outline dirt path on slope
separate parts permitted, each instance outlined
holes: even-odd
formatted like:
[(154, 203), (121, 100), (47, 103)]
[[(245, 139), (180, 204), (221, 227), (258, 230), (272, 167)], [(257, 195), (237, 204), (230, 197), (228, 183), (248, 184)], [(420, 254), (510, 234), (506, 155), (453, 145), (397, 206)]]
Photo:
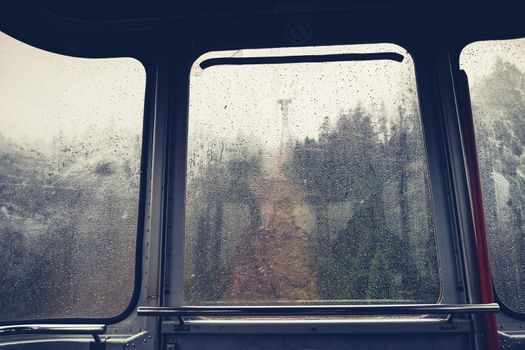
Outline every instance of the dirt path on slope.
[(234, 257), (232, 275), (232, 295), (233, 299), (240, 302), (245, 301), (250, 303), (292, 300), (311, 300), (317, 298), (317, 288), (315, 274), (315, 263), (310, 235), (313, 224), (313, 213), (304, 198), (304, 194), (300, 188), (282, 176), (263, 179), (259, 182), (255, 191), (260, 204), (261, 218), (261, 227), (249, 229), (243, 234)]

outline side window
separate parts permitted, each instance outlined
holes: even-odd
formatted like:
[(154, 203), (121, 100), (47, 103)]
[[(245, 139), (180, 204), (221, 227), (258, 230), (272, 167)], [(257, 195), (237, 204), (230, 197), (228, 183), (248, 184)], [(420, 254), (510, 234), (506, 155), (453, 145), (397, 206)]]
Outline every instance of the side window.
[(477, 42), (466, 46), (461, 55), (461, 67), (468, 73), (483, 193), (489, 241), (489, 250), (494, 283), (497, 295), (502, 302), (513, 311), (525, 313), (525, 237), (524, 230), (525, 206), (525, 49), (525, 39)]
[[(206, 53), (195, 62), (191, 71), (186, 189), (184, 300), (189, 305), (324, 303), (430, 303), (438, 301), (440, 290), (428, 170), (417, 96), (413, 62), (408, 52), (394, 44), (247, 50)], [(404, 56), (403, 62), (381, 58), (369, 60), (353, 60), (272, 64), (263, 58), (354, 53), (376, 53), (393, 52)], [(239, 58), (259, 57), (258, 63), (231, 64)], [(227, 63), (208, 66), (209, 58), (228, 57)]]
[(0, 32), (0, 267), (0, 322), (11, 320), (58, 318), (107, 318), (119, 315), (129, 305), (134, 288), (141, 150), (145, 84), (145, 70), (139, 62), (131, 58), (83, 59), (63, 56), (33, 48)]

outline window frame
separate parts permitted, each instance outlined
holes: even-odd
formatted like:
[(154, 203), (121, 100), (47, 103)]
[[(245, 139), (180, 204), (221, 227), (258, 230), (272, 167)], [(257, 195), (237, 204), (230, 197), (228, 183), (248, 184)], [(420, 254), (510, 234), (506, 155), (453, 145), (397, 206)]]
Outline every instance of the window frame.
[[(464, 49), (471, 44), (486, 41), (502, 41), (516, 39), (521, 39), (525, 40), (525, 31), (520, 33), (512, 33), (507, 31), (509, 30), (505, 28), (501, 30), (501, 35), (497, 34), (493, 34), (489, 36), (483, 35), (474, 35), (472, 36), (457, 42), (453, 42), (451, 46), (452, 48), (452, 67), (455, 71), (455, 74), (459, 74), (461, 57)], [(496, 302), (498, 303), (503, 314), (507, 315), (512, 318), (520, 320), (525, 320), (525, 312), (516, 311), (509, 307), (499, 296), (494, 281), (494, 274), (491, 269), (492, 275), (490, 277), (492, 280), (494, 297)], [(483, 209), (485, 214), (485, 206), (483, 202)], [(488, 245), (490, 246), (490, 240), (487, 241)], [(474, 120), (477, 117), (473, 115)], [(489, 252), (489, 261), (490, 259), (490, 250)], [(524, 230), (523, 234), (525, 234)]]
[[(174, 48), (178, 48), (173, 63), (177, 68), (172, 78), (175, 89), (171, 97), (177, 126), (172, 131), (177, 141), (169, 147), (174, 151), (170, 162), (176, 170), (170, 178), (173, 206), (169, 212), (172, 231), (166, 248), (170, 256), (165, 265), (166, 286), (170, 293), (165, 298), (165, 306), (186, 306), (183, 299), (184, 263), (184, 204), (189, 92), (190, 69), (194, 62), (202, 55), (208, 52), (225, 50), (269, 48), (303, 46), (387, 43), (397, 44), (407, 50), (413, 59), (418, 92), (420, 113), (430, 179), (437, 256), (439, 267), (441, 293), (436, 303), (462, 303), (468, 299), (457, 285), (465, 282), (457, 230), (455, 211), (455, 199), (450, 197), (453, 174), (449, 174), (450, 167), (444, 167), (443, 163), (448, 161), (446, 146), (440, 135), (443, 124), (440, 107), (433, 101), (432, 96), (441, 95), (435, 77), (427, 75), (434, 63), (431, 51), (419, 38), (402, 31), (394, 31), (390, 37), (384, 33), (373, 33), (368, 37), (361, 37), (357, 40), (348, 37), (337, 31), (339, 23), (327, 23), (319, 16), (314, 18), (305, 15), (303, 20), (313, 26), (323, 24), (323, 37), (312, 40), (306, 45), (292, 45), (279, 33), (290, 21), (287, 17), (274, 19), (275, 31), (273, 39), (248, 41), (247, 37), (253, 32), (263, 29), (258, 26), (264, 23), (264, 19), (257, 18), (257, 23), (249, 22), (249, 17), (239, 21), (222, 22), (216, 19), (203, 20), (186, 35), (173, 42)], [(220, 33), (221, 39), (214, 37), (211, 33)], [(326, 40), (328, 32), (332, 33), (331, 40)], [(358, 21), (352, 25), (359, 26)]]
[[(307, 46), (302, 48), (306, 51), (302, 56), (292, 51), (293, 52), (285, 52), (289, 49), (293, 50), (298, 47), (282, 48), (278, 49), (285, 51), (273, 56), (266, 53), (250, 52), (249, 55), (243, 55), (241, 59), (229, 58), (230, 52), (222, 52), (220, 51), (208, 52), (204, 55), (199, 57), (192, 66), (192, 69), (199, 69), (195, 66), (200, 63), (200, 68), (203, 72), (210, 68), (227, 70), (231, 67), (237, 67), (241, 66), (246, 69), (257, 70), (260, 65), (269, 66), (276, 66), (277, 72), (279, 72), (279, 63), (285, 63), (288, 66), (307, 63), (312, 65), (326, 58), (325, 63), (329, 64), (334, 63), (339, 63), (349, 67), (355, 64), (362, 66), (367, 65), (368, 62), (375, 63), (379, 61), (402, 65), (403, 55), (402, 51), (404, 48), (399, 46), (386, 49), (384, 53), (372, 45), (395, 45), (388, 43), (384, 44), (366, 44), (368, 48), (361, 46), (356, 47), (358, 53), (354, 53), (350, 47), (346, 48), (345, 53), (339, 54), (335, 54), (330, 50), (332, 47), (341, 50), (342, 46)], [(343, 300), (334, 299), (334, 300), (313, 299), (308, 301), (300, 302), (293, 300), (285, 302), (279, 300), (275, 301), (275, 305), (315, 305), (344, 304)], [(424, 156), (417, 160), (424, 162), (425, 172), (423, 172), (427, 184), (430, 183), (428, 167), (429, 168), (425, 152)], [(433, 228), (424, 231), (422, 237), (432, 239), (436, 244), (436, 238)], [(383, 302), (383, 304), (391, 304), (393, 305), (402, 303), (417, 304), (415, 301), (400, 301), (393, 298), (389, 303)], [(438, 301), (441, 297), (442, 289), (440, 284), (438, 290), (435, 300), (424, 301), (424, 303), (432, 303)], [(212, 123), (216, 126), (220, 125), (221, 116), (218, 110), (219, 117), (214, 120), (208, 119), (206, 124)], [(214, 301), (204, 301), (204, 300), (194, 305), (202, 306), (213, 305)], [(439, 261), (437, 255), (437, 245), (435, 248), (436, 259), (431, 262), (437, 264), (437, 274), (439, 274)], [(416, 138), (421, 138), (421, 142), (424, 143), (424, 136), (422, 130), (418, 130)], [(236, 302), (228, 303), (221, 301), (216, 301), (221, 305), (236, 305), (243, 304)], [(424, 192), (429, 194), (428, 199), (425, 195), (425, 200), (431, 200), (430, 187), (426, 187)], [(434, 225), (433, 208), (429, 208), (429, 213), (431, 216), (432, 228)], [(254, 86), (257, 86), (258, 82), (254, 81), (248, 85), (242, 85), (249, 89)], [(311, 62), (301, 62), (303, 57), (311, 60), (313, 56), (317, 57)], [(267, 59), (271, 60), (277, 58), (278, 63), (265, 63)], [(408, 52), (404, 59), (409, 60), (413, 59)], [(409, 67), (412, 69), (411, 73), (415, 75), (415, 68), (413, 64)], [(421, 119), (414, 119), (416, 125), (419, 122), (422, 129)], [(189, 255), (186, 251), (185, 256), (185, 263), (189, 262), (187, 259)], [(441, 283), (440, 278), (435, 278), (434, 283)], [(242, 61), (239, 63), (231, 63), (232, 59)], [(188, 141), (199, 142), (194, 137), (191, 141), (188, 137)], [(188, 115), (188, 121), (190, 127), (191, 125), (191, 119)], [(417, 292), (417, 289), (413, 289), (406, 292)], [(258, 301), (252, 301), (256, 304), (263, 303)], [(411, 106), (412, 100), (405, 107)], [(360, 301), (356, 301), (356, 305), (360, 305)], [(416, 100), (417, 105), (419, 108), (419, 100)], [(226, 242), (221, 238), (222, 245)], [(190, 86), (192, 82), (192, 78), (190, 75)], [(189, 306), (194, 306), (190, 303), (185, 303)], [(380, 71), (387, 71), (386, 67)], [(263, 305), (274, 305), (272, 303)], [(359, 80), (352, 80), (359, 83)], [(423, 176), (417, 179), (422, 180)], [(375, 96), (381, 98), (379, 94)], [(193, 125), (194, 129), (198, 126)], [(350, 219), (346, 216), (345, 220)], [(317, 255), (314, 254), (314, 260)], [(401, 83), (405, 83), (404, 79)], [(187, 219), (187, 212), (185, 216)]]
[[(454, 77), (458, 76), (460, 69), (460, 57), (464, 48), (470, 44), (480, 41), (517, 39), (525, 38), (525, 27), (523, 23), (523, 16), (525, 12), (525, 8), (514, 8), (510, 6), (495, 13), (486, 8), (476, 12), (471, 16), (466, 17), (460, 13), (450, 14), (450, 25), (444, 27), (443, 31), (439, 36), (444, 43), (449, 55), (450, 69)], [(520, 313), (512, 310), (505, 305), (498, 296), (497, 291), (493, 288), (495, 300), (500, 306), (501, 312), (496, 315), (497, 323), (509, 330), (521, 331), (520, 322), (525, 320), (525, 313)], [(476, 250), (473, 241), (473, 227), (468, 231), (462, 234), (462, 239), (465, 244), (474, 247), (466, 251), (467, 258), (471, 263), (467, 273), (470, 280), (479, 281), (479, 271), (477, 267), (477, 259), (474, 255)], [(480, 297), (479, 282), (470, 291), (471, 299), (477, 299)], [(463, 215), (465, 220), (473, 222), (471, 205), (469, 202), (468, 209)], [(460, 113), (458, 117), (462, 120), (463, 118)], [(494, 276), (489, 276), (492, 280)]]
[[(133, 289), (126, 307), (119, 314), (104, 318), (76, 317), (0, 320), (0, 325), (67, 323), (72, 324), (91, 324), (95, 323), (116, 324), (124, 320), (135, 311), (135, 308), (139, 301), (143, 283), (144, 229), (147, 222), (146, 213), (147, 206), (149, 205), (148, 195), (151, 152), (151, 133), (153, 118), (152, 114), (155, 101), (155, 78), (156, 64), (154, 57), (146, 55), (133, 49), (132, 42), (133, 34), (132, 30), (120, 33), (120, 45), (116, 45), (111, 48), (111, 43), (101, 46), (94, 44), (99, 36), (86, 29), (78, 26), (78, 23), (64, 23), (53, 18), (48, 18), (45, 14), (36, 19), (24, 17), (29, 16), (29, 12), (21, 13), (19, 18), (11, 17), (0, 25), (0, 31), (26, 45), (52, 53), (73, 57), (93, 59), (98, 58), (132, 58), (142, 65), (145, 74), (144, 87), (144, 102), (142, 116), (142, 138), (140, 147), (141, 151), (139, 188), (137, 202), (137, 217), (136, 222), (134, 276)], [(81, 46), (71, 46), (71, 42), (80, 42)], [(53, 35), (42, 35), (47, 31)], [(66, 31), (62, 28), (63, 24), (67, 27)], [(113, 35), (114, 31), (107, 31)], [(36, 33), (34, 28), (39, 28)]]

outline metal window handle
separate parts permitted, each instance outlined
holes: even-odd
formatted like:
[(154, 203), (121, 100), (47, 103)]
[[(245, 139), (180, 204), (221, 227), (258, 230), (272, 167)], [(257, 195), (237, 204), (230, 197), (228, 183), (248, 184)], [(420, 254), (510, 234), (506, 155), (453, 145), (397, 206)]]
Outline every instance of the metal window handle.
[(106, 325), (100, 324), (21, 324), (19, 325), (14, 325), (0, 326), (0, 336), (24, 334), (87, 334), (92, 335), (96, 343), (102, 342), (99, 335), (106, 332)]

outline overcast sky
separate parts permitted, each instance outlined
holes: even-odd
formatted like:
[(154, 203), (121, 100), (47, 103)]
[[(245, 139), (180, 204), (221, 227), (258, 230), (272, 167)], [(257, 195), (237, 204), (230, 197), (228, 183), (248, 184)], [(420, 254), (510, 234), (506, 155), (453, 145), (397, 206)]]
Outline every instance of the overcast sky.
[(520, 71), (525, 72), (525, 39), (512, 39), (514, 40), (486, 41), (476, 42), (468, 45), (462, 52), (460, 58), (461, 68), (465, 70), (469, 77), (469, 83), (474, 86), (478, 84), (483, 76), (489, 73), (498, 57), (517, 66)]
[[(415, 88), (413, 74), (413, 62), (405, 50), (395, 45), (364, 45), (233, 51), (210, 53), (200, 58), (193, 66), (190, 85), (190, 111), (189, 115), (190, 143), (197, 138), (208, 138), (204, 135), (213, 135), (218, 138), (232, 140), (240, 134), (251, 140), (255, 139), (266, 145), (271, 149), (276, 147), (280, 141), (281, 111), (277, 101), (281, 99), (291, 99), (289, 115), (291, 136), (296, 140), (302, 140), (305, 136), (316, 137), (320, 126), (327, 115), (334, 123), (340, 113), (356, 106), (359, 101), (368, 108), (379, 108), (383, 102), (387, 109), (394, 110), (400, 100), (400, 92)], [(198, 63), (209, 57), (284, 55), (356, 53), (363, 52), (397, 52), (406, 57), (402, 63), (387, 60), (342, 62), (277, 64), (270, 65), (214, 66), (201, 70)]]
[(141, 135), (144, 107), (145, 71), (141, 63), (132, 58), (88, 59), (68, 57), (33, 48), (0, 32), (0, 132), (18, 143), (25, 143), (44, 148), (61, 129), (65, 135), (86, 137), (91, 132), (105, 132), (111, 128), (122, 129)]
[[(241, 135), (275, 149), (279, 141), (281, 112), (277, 101), (283, 98), (292, 99), (289, 112), (292, 139), (301, 140), (306, 136), (315, 137), (326, 115), (334, 122), (341, 111), (355, 107), (358, 102), (369, 108), (379, 108), (383, 102), (388, 111), (394, 111), (400, 102), (400, 94), (414, 88), (413, 62), (409, 54), (401, 47), (389, 44), (248, 50), (208, 53), (196, 62), (191, 73), (190, 100), (190, 140), (215, 138), (231, 140)], [(0, 32), (0, 131), (15, 141), (45, 147), (60, 130), (67, 135), (84, 137), (92, 132), (104, 132), (111, 128), (124, 129), (136, 134), (141, 134), (144, 104), (145, 72), (139, 61), (129, 58), (93, 59), (73, 58), (35, 49)], [(402, 63), (384, 60), (357, 62), (308, 63), (273, 65), (216, 66), (201, 70), (198, 64), (208, 57), (321, 54), (354, 53), (361, 52), (398, 52), (406, 58)], [(463, 52), (461, 62), (473, 83), (492, 67), (498, 55), (525, 70), (525, 40), (509, 40), (498, 42), (471, 43)]]

